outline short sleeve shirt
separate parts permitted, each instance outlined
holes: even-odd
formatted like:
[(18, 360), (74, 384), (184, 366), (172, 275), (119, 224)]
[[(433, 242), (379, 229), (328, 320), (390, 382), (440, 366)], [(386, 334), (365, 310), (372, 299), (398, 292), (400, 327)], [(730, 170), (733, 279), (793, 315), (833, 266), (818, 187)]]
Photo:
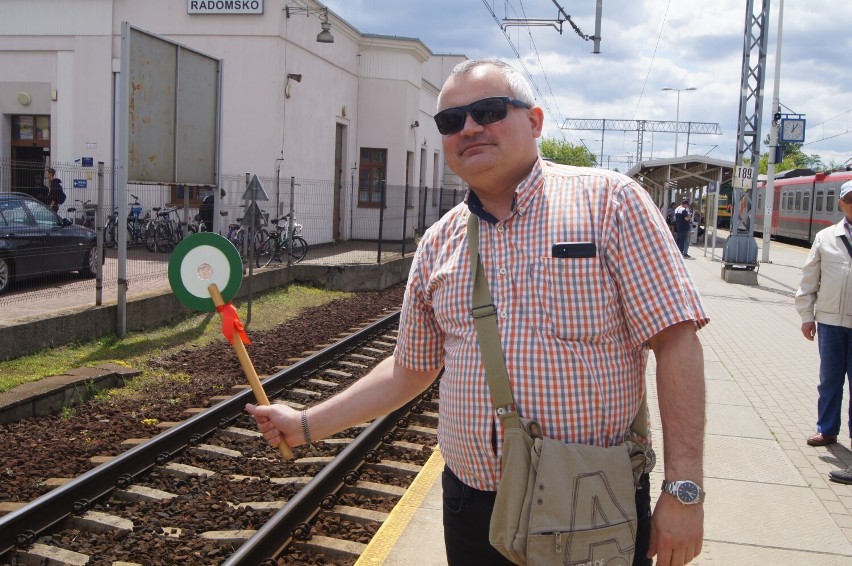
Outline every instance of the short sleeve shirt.
[[(701, 300), (661, 214), (645, 190), (624, 175), (600, 170), (562, 166), (537, 161), (527, 178), (516, 188), (512, 216), (499, 222), (482, 210), (474, 192), (427, 230), (414, 257), (407, 286), (395, 355), (397, 363), (421, 372), (445, 367), (440, 383), (439, 444), (447, 464), (462, 481), (476, 489), (496, 491), (500, 475), (502, 428), (493, 408), (471, 314), (472, 283), (466, 233), (467, 216), (474, 210), (480, 218), (480, 253), (497, 313), (498, 328), (514, 398), (522, 417), (538, 420), (546, 435), (569, 442), (607, 446), (622, 442), (638, 409), (643, 392), (648, 340), (666, 327), (691, 319), (699, 328), (709, 321)], [(552, 258), (553, 243), (593, 242), (594, 257)]]

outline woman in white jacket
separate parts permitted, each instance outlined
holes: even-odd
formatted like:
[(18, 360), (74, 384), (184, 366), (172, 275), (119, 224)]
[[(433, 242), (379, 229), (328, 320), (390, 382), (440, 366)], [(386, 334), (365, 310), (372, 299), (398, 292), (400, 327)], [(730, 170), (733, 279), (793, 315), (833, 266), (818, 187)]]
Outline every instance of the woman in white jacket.
[[(820, 231), (816, 236), (810, 252), (803, 267), (800, 285), (794, 302), (802, 320), (801, 331), (806, 339), (813, 340), (817, 335), (820, 357), (820, 373), (817, 432), (806, 440), (808, 445), (815, 446), (825, 446), (836, 442), (840, 427), (840, 417), (844, 383), (847, 377), (852, 375), (852, 180), (841, 186), (838, 205), (845, 216), (841, 221)], [(846, 470), (830, 472), (831, 479), (845, 483), (852, 483), (852, 468)], [(852, 411), (848, 421), (852, 432)]]

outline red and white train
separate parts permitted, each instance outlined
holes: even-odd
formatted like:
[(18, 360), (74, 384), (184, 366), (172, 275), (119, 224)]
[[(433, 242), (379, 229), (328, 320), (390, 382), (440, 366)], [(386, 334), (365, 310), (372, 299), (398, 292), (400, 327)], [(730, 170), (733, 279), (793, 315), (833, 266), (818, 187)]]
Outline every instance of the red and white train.
[[(818, 231), (839, 221), (843, 216), (837, 205), (840, 186), (852, 179), (852, 170), (815, 173), (807, 168), (781, 173), (774, 181), (774, 194), (771, 235), (811, 243)], [(755, 233), (762, 233), (764, 228), (766, 181), (760, 181), (757, 186), (755, 217)]]

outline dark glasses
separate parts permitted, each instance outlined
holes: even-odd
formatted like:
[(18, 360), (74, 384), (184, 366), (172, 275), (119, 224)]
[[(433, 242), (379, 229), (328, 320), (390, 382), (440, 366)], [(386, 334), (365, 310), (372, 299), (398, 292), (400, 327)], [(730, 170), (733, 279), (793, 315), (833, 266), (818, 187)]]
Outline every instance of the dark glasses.
[(505, 96), (499, 96), (480, 99), (467, 105), (448, 108), (437, 113), (434, 117), (435, 122), (439, 131), (442, 135), (449, 135), (461, 131), (464, 127), (467, 113), (469, 113), (475, 122), (480, 125), (485, 125), (495, 123), (505, 119), (508, 113), (508, 106), (512, 105), (521, 108), (530, 109), (530, 105), (522, 101)]

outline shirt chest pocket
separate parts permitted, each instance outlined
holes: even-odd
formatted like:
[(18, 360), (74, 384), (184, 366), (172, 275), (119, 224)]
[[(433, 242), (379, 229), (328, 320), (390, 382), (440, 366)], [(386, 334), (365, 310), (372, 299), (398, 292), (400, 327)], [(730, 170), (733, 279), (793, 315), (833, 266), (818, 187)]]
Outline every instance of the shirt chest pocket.
[(614, 292), (611, 282), (598, 257), (588, 258), (541, 258), (530, 265), (530, 276), (536, 299), (536, 310), (534, 318), (537, 328), (546, 334), (554, 335), (567, 340), (595, 341), (606, 333), (614, 317), (611, 309)]

